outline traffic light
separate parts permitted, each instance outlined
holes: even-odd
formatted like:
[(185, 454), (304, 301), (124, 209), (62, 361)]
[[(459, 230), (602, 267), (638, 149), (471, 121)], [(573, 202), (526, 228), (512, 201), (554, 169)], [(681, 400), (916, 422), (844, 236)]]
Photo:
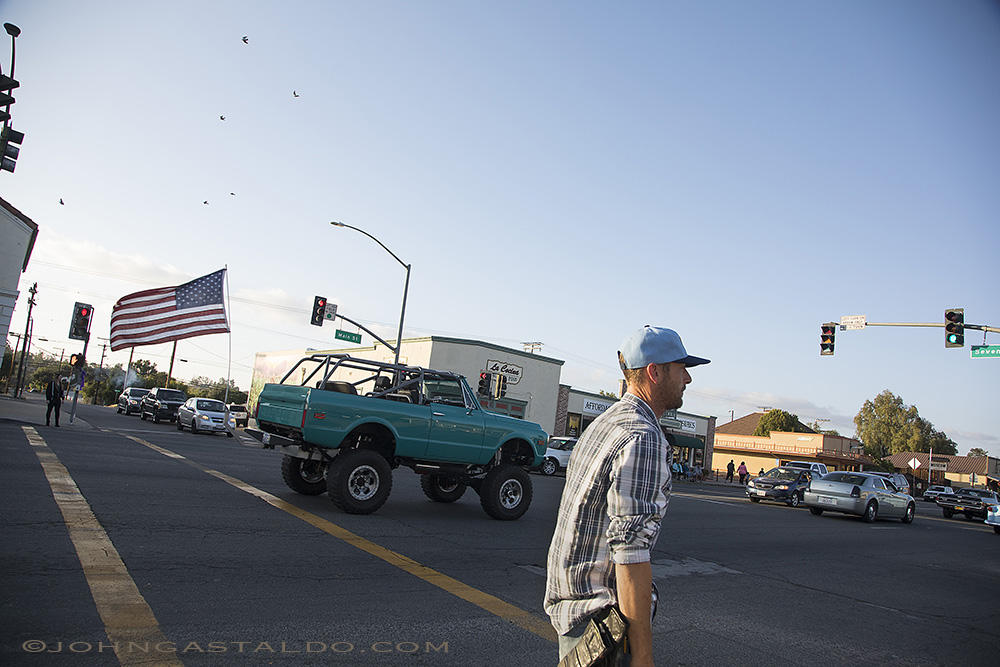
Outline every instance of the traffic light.
[(945, 311), (945, 348), (964, 347), (964, 308), (950, 308)]
[(24, 139), (24, 134), (6, 126), (0, 133), (0, 169), (10, 172), (14, 172), (21, 144)]
[(492, 374), (487, 372), (481, 372), (478, 387), (478, 393), (485, 396), (490, 396), (491, 392), (492, 378)]
[(19, 86), (19, 82), (6, 75), (0, 74), (0, 107), (4, 107), (0, 111), (0, 123), (6, 122), (10, 119), (9, 106), (13, 104), (15, 100), (10, 94), (11, 91)]
[(93, 312), (93, 307), (89, 304), (84, 304), (76, 301), (74, 309), (69, 335), (69, 339), (81, 340), (85, 341), (89, 339), (89, 333)]
[(821, 353), (820, 351), (821, 356), (830, 356), (834, 355), (835, 340), (837, 323), (827, 323), (822, 325), (821, 326)]
[(325, 310), (327, 301), (325, 297), (315, 296), (311, 317), (311, 325), (323, 326)]
[(495, 398), (499, 398), (504, 397), (506, 392), (507, 380), (506, 376), (499, 374), (496, 377)]

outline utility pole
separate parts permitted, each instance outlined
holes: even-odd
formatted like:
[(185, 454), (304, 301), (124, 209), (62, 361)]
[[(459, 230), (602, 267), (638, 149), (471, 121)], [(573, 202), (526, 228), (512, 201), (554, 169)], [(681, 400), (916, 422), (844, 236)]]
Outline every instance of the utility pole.
[(30, 296), (28, 302), (29, 308), (26, 321), (26, 326), (20, 360), (18, 377), (15, 386), (14, 396), (16, 397), (20, 395), (24, 373), (24, 367), (26, 351), (27, 347), (31, 321), (31, 315), (32, 309), (36, 302), (34, 297), (37, 292), (37, 281), (28, 289)]
[[(102, 343), (102, 354), (99, 366), (99, 371), (98, 376), (103, 375), (103, 362), (106, 354), (107, 342)], [(97, 397), (98, 393), (95, 389), (92, 399), (92, 404), (95, 405), (97, 404)], [(97, 377), (95, 377), (95, 382), (97, 381)]]

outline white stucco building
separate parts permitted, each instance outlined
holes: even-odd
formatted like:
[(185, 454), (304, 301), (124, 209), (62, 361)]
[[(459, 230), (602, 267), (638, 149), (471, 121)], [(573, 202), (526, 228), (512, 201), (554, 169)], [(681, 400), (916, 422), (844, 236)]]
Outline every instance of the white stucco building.
[(19, 282), (21, 274), (26, 270), (38, 230), (37, 224), (6, 201), (0, 198), (0, 340), (8, 340), (12, 316), (19, 294)]

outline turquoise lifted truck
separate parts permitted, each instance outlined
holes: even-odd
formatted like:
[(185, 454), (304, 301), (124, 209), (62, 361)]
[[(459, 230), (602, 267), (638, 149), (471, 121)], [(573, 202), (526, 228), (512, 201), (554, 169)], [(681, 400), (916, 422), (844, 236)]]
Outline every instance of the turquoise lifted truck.
[[(392, 469), (405, 465), (420, 475), (424, 495), (436, 502), (456, 502), (469, 486), (478, 493), (484, 511), (497, 520), (514, 520), (526, 513), (532, 498), (532, 482), (525, 469), (541, 464), (548, 436), (537, 424), (484, 411), (464, 378), (458, 374), (356, 358), (343, 354), (319, 354), (301, 358), (278, 384), (266, 384), (257, 399), (255, 413), (257, 427), (245, 431), (262, 442), (264, 448), (282, 450), (282, 478), (291, 489), (306, 496), (327, 492), (335, 506), (351, 514), (369, 514), (379, 509), (388, 498), (392, 484)], [(302, 375), (300, 385), (284, 383), (298, 372)]]

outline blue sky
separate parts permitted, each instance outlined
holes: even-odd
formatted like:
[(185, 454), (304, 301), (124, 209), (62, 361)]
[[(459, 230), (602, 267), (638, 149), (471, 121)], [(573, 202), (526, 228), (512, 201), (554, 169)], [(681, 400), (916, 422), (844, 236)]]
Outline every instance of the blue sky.
[[(254, 351), (329, 345), (334, 329), (307, 324), (313, 294), (323, 294), (380, 334), (394, 337), (404, 279), (402, 268), (367, 238), (327, 224), (336, 219), (364, 228), (413, 265), (405, 335), (440, 333), (519, 347), (520, 341), (543, 341), (543, 354), (566, 360), (562, 381), (590, 390), (613, 390), (618, 376), (613, 354), (625, 334), (646, 323), (675, 327), (692, 353), (714, 360), (696, 371), (683, 409), (728, 420), (763, 406), (779, 407), (853, 434), (852, 419), (864, 401), (889, 388), (959, 443), (960, 454), (978, 445), (1000, 456), (1000, 422), (994, 409), (1000, 361), (970, 359), (969, 350), (945, 350), (941, 329), (874, 328), (840, 333), (834, 358), (818, 355), (820, 323), (859, 313), (876, 322), (941, 322), (945, 307), (965, 306), (967, 322), (1000, 326), (1000, 305), (991, 278), (1000, 249), (1000, 122), (1000, 5), (986, 1), (947, 2), (407, 3), (83, 2), (0, 1), (0, 19), (19, 25), (14, 122), (27, 135), (15, 174), (0, 173), (0, 194), (41, 226), (38, 245), (21, 287), (39, 281), (36, 330), (56, 352), (64, 347), (72, 301), (89, 301), (97, 307), (96, 336), (106, 336), (111, 305), (126, 292), (181, 282), (229, 265), (232, 297), (234, 380), (247, 387)], [(179, 343), (180, 377), (226, 375), (227, 337), (215, 336)], [(169, 345), (136, 350), (165, 368)], [(0, 60), (6, 73), (8, 41), (0, 34)], [(23, 298), (11, 326), (24, 329)]]

